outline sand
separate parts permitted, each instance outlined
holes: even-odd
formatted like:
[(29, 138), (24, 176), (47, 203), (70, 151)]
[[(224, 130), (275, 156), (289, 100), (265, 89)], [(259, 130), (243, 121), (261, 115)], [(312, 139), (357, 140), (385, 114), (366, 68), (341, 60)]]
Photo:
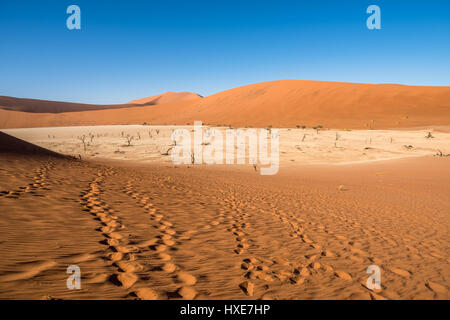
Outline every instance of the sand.
[[(450, 169), (450, 157), (432, 156), (438, 147), (448, 153), (448, 135), (444, 132), (432, 132), (435, 138), (425, 139), (426, 130), (384, 131), (378, 130), (342, 131), (335, 147), (335, 132), (297, 129), (285, 130), (280, 135), (281, 167), (277, 175), (261, 176), (249, 165), (195, 165), (175, 167), (165, 156), (156, 154), (166, 147), (171, 127), (128, 126), (8, 130), (10, 134), (31, 140), (54, 151), (70, 154), (80, 153), (83, 148), (75, 137), (83, 132), (94, 134), (93, 142), (82, 155), (83, 161), (51, 156), (47, 152), (17, 153), (22, 147), (4, 149), (0, 154), (0, 298), (9, 299), (27, 298), (98, 299), (448, 299), (450, 280), (448, 236), (450, 204), (448, 200)], [(371, 291), (366, 286), (367, 268), (372, 264), (381, 268), (381, 290)], [(68, 290), (66, 267), (75, 264), (81, 268), (81, 290)], [(134, 134), (141, 131), (141, 140), (133, 140), (133, 146), (124, 148), (121, 130)], [(9, 140), (9, 146), (24, 143)], [(126, 153), (114, 153), (116, 148)], [(401, 147), (406, 144), (414, 148)]]
[[(0, 298), (7, 299), (411, 299), (449, 299), (450, 274), (448, 237), (450, 204), (448, 197), (450, 170), (450, 88), (284, 80), (255, 84), (229, 90), (204, 98), (192, 93), (168, 93), (131, 101), (125, 105), (101, 106), (5, 97), (0, 98), (0, 159)], [(204, 125), (224, 132), (231, 128), (259, 127), (268, 132), (279, 131), (279, 171), (271, 176), (260, 175), (265, 166), (260, 163), (238, 165), (174, 164), (171, 155), (174, 144), (170, 137), (174, 129), (192, 130), (193, 120), (203, 120)], [(81, 290), (69, 290), (66, 285), (68, 266), (77, 265), (81, 271)], [(368, 266), (380, 268), (381, 289), (371, 290), (367, 285)]]
[(18, 116), (24, 112), (31, 113), (58, 113), (67, 112), (86, 111), (110, 109), (117, 109), (131, 107), (127, 104), (109, 105), (96, 105), (77, 103), (54, 101), (35, 99), (20, 98), (4, 96), (0, 96), (0, 109), (12, 111), (19, 111)]
[[(287, 128), (305, 125), (309, 128), (320, 125), (325, 128), (340, 129), (391, 129), (448, 125), (450, 121), (450, 87), (436, 87), (393, 85), (385, 84), (381, 85), (317, 81), (289, 80), (281, 80), (254, 84), (225, 91), (200, 99), (180, 99), (173, 101), (170, 95), (166, 95), (169, 103), (133, 106), (129, 105), (125, 108), (76, 112), (48, 113), (29, 113), (7, 110), (0, 110), (0, 128), (15, 128), (96, 125), (141, 124), (176, 125), (192, 124), (196, 120), (200, 120), (210, 125), (242, 127), (265, 127), (270, 126)], [(149, 103), (154, 101), (153, 96)]]
[(195, 100), (199, 100), (203, 97), (197, 94), (189, 92), (166, 92), (166, 93), (138, 99), (127, 102), (130, 104), (150, 104), (154, 105), (161, 104), (174, 103), (184, 101)]
[[(440, 151), (446, 154), (450, 153), (450, 127), (446, 126), (438, 130), (428, 128), (397, 130), (340, 130), (286, 129), (279, 129), (280, 155), (280, 165), (284, 166), (315, 165), (319, 164), (330, 165), (337, 165), (435, 155)], [(154, 126), (132, 125), (118, 125), (116, 126), (93, 126), (11, 129), (2, 130), (11, 135), (56, 152), (77, 157), (81, 155), (83, 159), (99, 159), (128, 160), (140, 163), (161, 163), (172, 164), (171, 149), (173, 145), (171, 138), (174, 129), (182, 129), (193, 130), (193, 126)], [(225, 131), (230, 128), (221, 127), (203, 126), (203, 129), (212, 128), (219, 129), (225, 138)], [(86, 150), (81, 139), (85, 135)], [(129, 146), (127, 136), (132, 138)], [(249, 163), (248, 154), (244, 162)], [(432, 138), (426, 138), (430, 132)]]
[(94, 105), (90, 104), (55, 101), (11, 97), (5, 96), (0, 96), (0, 109), (12, 111), (20, 111), (19, 115), (24, 112), (31, 113), (48, 113), (53, 114), (57, 113), (78, 112), (85, 112), (97, 110), (108, 110), (135, 107), (139, 105), (156, 105), (168, 103), (173, 103), (202, 98), (199, 95), (188, 92), (167, 92), (155, 96), (131, 101), (125, 104), (107, 105)]

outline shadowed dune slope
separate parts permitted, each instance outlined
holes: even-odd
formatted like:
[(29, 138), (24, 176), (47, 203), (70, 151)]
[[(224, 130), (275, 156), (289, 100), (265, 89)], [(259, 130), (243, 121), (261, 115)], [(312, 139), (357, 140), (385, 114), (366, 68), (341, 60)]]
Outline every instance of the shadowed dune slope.
[(49, 156), (60, 157), (65, 158), (66, 156), (57, 153), (49, 150), (27, 142), (17, 138), (11, 136), (0, 131), (0, 153), (15, 154), (29, 155), (38, 156)]
[(254, 84), (225, 91), (204, 98), (148, 107), (144, 106), (122, 109), (54, 114), (20, 114), (12, 111), (0, 110), (0, 128), (38, 127), (55, 126), (123, 124), (140, 124), (145, 123), (167, 125), (177, 124), (181, 125), (190, 124), (195, 120), (200, 120), (207, 124), (218, 125), (265, 127), (271, 125), (275, 127), (294, 127), (298, 125), (314, 126), (319, 125), (325, 127), (347, 129), (372, 128), (377, 129), (415, 127), (450, 124), (450, 87), (433, 87), (386, 84), (380, 85), (298, 80), (281, 80)]
[(0, 109), (15, 111), (27, 112), (34, 113), (56, 113), (69, 112), (86, 111), (110, 109), (115, 109), (131, 107), (129, 104), (107, 105), (97, 105), (78, 103), (65, 102), (34, 99), (20, 98), (4, 96), (0, 96)]
[(202, 99), (198, 94), (187, 92), (167, 92), (165, 93), (146, 98), (131, 101), (126, 104), (108, 105), (99, 105), (78, 103), (54, 101), (34, 99), (20, 98), (4, 96), (0, 96), (0, 109), (13, 111), (17, 111), (33, 113), (52, 113), (75, 112), (118, 109), (147, 105), (154, 105), (179, 102), (197, 99)]

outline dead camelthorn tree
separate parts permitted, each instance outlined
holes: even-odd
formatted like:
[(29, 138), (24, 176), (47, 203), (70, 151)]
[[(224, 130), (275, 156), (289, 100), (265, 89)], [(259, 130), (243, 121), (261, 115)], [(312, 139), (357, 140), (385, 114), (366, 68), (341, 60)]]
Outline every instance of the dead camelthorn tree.
[(84, 135), (80, 136), (82, 137), (78, 136), (79, 141), (80, 139), (81, 141), (82, 142), (84, 147), (84, 151), (86, 151), (86, 136)]
[(126, 140), (127, 138), (127, 145), (130, 146), (131, 146), (131, 143), (133, 139), (133, 136), (127, 135)]
[(171, 148), (167, 149), (167, 151), (163, 153), (159, 153), (164, 156), (168, 156), (170, 151), (174, 148), (170, 147)]
[(444, 154), (441, 150), (437, 150), (439, 151), (433, 156), (445, 157), (449, 157), (450, 155), (450, 154)]
[(322, 125), (318, 125), (311, 128), (315, 129), (317, 134), (318, 134), (320, 129), (324, 127)]

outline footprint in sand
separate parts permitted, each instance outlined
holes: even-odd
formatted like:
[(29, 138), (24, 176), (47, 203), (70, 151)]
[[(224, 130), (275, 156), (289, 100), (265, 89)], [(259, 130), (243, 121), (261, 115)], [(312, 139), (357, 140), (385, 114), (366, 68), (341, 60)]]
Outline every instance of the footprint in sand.
[(305, 282), (305, 278), (297, 277), (290, 277), (289, 280), (291, 284), (300, 285), (301, 285)]
[(351, 281), (352, 279), (351, 275), (345, 272), (341, 271), (336, 271), (335, 274), (337, 277), (345, 280)]
[(168, 292), (167, 295), (169, 299), (172, 298), (182, 298), (188, 300), (192, 300), (197, 296), (197, 292), (196, 291), (192, 286), (196, 284), (197, 280), (196, 277), (195, 277), (188, 273), (183, 271), (179, 271), (175, 276), (176, 281), (180, 283), (181, 283), (181, 287), (179, 288), (174, 292)]
[(158, 300), (159, 297), (157, 293), (153, 290), (149, 288), (142, 288), (135, 291), (134, 294), (137, 297), (142, 300)]
[(371, 299), (374, 300), (388, 300), (388, 299), (374, 292), (370, 292)]
[(241, 283), (240, 282), (239, 286), (245, 294), (249, 296), (253, 296), (254, 290), (254, 284), (252, 282), (248, 281), (245, 281)]
[(391, 267), (387, 269), (391, 270), (390, 271), (396, 274), (406, 278), (409, 278), (411, 274), (409, 271), (398, 268)]
[(299, 269), (294, 269), (294, 274), (299, 274), (301, 276), (306, 278), (306, 277), (310, 276), (311, 273), (310, 272), (308, 268), (304, 267), (303, 267)]
[(160, 245), (153, 245), (149, 247), (150, 249), (159, 253), (160, 252), (166, 251), (167, 250), (167, 246), (163, 244), (158, 244)]
[(116, 264), (123, 272), (130, 273), (141, 271), (143, 270), (143, 266), (138, 263), (134, 261), (118, 261)]
[(138, 277), (136, 274), (127, 272), (125, 273), (120, 273), (113, 276), (113, 282), (120, 284), (120, 285), (126, 289), (127, 289), (134, 285), (138, 279)]
[(438, 294), (446, 294), (448, 293), (448, 289), (445, 286), (429, 281), (426, 283), (426, 287), (430, 289), (432, 291)]
[(158, 255), (159, 259), (161, 259), (163, 261), (168, 261), (172, 259), (172, 258), (169, 254), (165, 253), (161, 252), (163, 253), (159, 253)]
[(244, 260), (241, 265), (241, 269), (248, 271), (251, 271), (255, 267), (253, 263), (249, 262), (250, 261), (246, 262)]
[(166, 263), (162, 266), (162, 270), (168, 273), (172, 273), (172, 272), (176, 271), (177, 268), (175, 264), (171, 263)]
[(332, 252), (327, 250), (324, 251), (320, 254), (325, 257), (333, 257), (336, 255)]
[(184, 285), (189, 285), (191, 286), (196, 284), (197, 280), (194, 276), (186, 272), (181, 271), (176, 275), (176, 279), (180, 282), (186, 284)]
[(118, 245), (114, 246), (114, 248), (117, 252), (127, 253), (130, 253), (139, 252), (139, 248), (136, 246), (125, 246)]
[(188, 300), (192, 300), (196, 297), (197, 293), (194, 288), (188, 287), (182, 287), (177, 290), (177, 294), (183, 298), (184, 299)]
[(107, 258), (113, 262), (115, 262), (123, 259), (123, 253), (119, 252), (112, 252), (107, 255)]

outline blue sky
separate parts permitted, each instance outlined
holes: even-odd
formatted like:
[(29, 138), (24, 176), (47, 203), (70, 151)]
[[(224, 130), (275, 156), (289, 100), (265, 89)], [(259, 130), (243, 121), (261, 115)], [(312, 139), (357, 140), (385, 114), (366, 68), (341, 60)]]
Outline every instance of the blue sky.
[[(242, 0), (176, 1), (172, 0), (146, 1), (91, 1), (70, 0), (38, 1), (0, 0), (0, 95), (92, 103), (119, 103), (168, 91), (193, 91), (205, 96), (227, 89), (257, 82), (284, 79), (296, 79), (378, 83), (395, 83), (419, 85), (450, 85), (450, 0), (418, 1), (374, 1), (322, 1), (248, 1)], [(71, 3), (81, 7), (81, 30), (68, 30), (66, 26), (66, 9)], [(366, 26), (366, 9), (371, 3), (381, 7), (381, 30), (369, 30)]]

